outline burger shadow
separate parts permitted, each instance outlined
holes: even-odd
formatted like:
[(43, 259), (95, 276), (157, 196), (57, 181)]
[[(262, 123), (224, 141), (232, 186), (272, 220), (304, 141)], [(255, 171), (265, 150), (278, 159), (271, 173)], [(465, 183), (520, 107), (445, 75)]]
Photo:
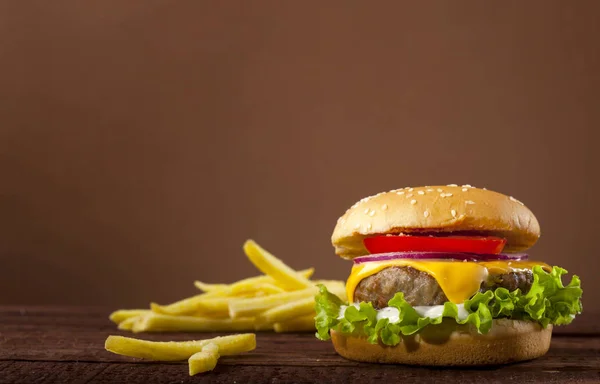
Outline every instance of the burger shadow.
[(470, 372), (485, 371), (509, 370), (513, 367), (521, 365), (530, 361), (534, 359), (523, 361), (505, 363), (505, 364), (482, 365), (478, 365), (468, 366), (469, 365), (461, 366), (460, 365), (454, 366), (431, 366), (425, 365), (419, 367), (427, 370), (446, 371), (472, 371)]

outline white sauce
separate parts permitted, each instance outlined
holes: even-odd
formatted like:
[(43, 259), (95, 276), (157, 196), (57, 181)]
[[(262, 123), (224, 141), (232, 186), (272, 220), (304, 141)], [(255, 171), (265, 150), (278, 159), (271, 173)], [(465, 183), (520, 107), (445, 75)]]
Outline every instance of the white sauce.
[[(338, 319), (339, 320), (344, 318), (344, 316), (346, 309), (350, 306), (342, 305), (341, 304), (340, 309)], [(351, 305), (357, 309), (359, 309), (359, 303), (354, 303)]]
[(400, 321), (399, 317), (400, 313), (398, 309), (393, 307), (386, 307), (382, 309), (377, 311), (377, 315), (376, 318), (378, 321), (385, 318), (389, 320), (389, 323), (396, 323)]
[[(433, 306), (417, 306), (413, 307), (421, 316), (431, 318), (436, 318), (442, 315), (443, 310), (444, 306), (442, 305), (437, 305)], [(457, 304), (458, 312), (458, 320), (462, 320), (466, 319), (469, 313), (467, 311), (464, 307), (464, 304), (460, 303), (462, 304)]]
[[(444, 305), (436, 305), (434, 306), (417, 306), (413, 307), (420, 316), (431, 318), (437, 318), (441, 316), (443, 311)], [(384, 319), (388, 319), (390, 323), (397, 323), (399, 320), (399, 309), (392, 307), (387, 307), (377, 310), (376, 320)], [(462, 320), (466, 319), (469, 313), (467, 311), (464, 307), (464, 304), (457, 304), (458, 312), (458, 319)], [(338, 319), (343, 319), (346, 310), (349, 306), (341, 305)], [(355, 303), (351, 305), (358, 309), (359, 309), (359, 303)]]

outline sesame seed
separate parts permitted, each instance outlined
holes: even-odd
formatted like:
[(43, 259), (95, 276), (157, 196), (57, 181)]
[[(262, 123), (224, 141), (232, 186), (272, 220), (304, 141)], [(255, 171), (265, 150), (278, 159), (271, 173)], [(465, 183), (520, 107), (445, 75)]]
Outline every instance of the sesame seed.
[(470, 200), (466, 200), (465, 203), (466, 204), (474, 204), (476, 203)]
[(472, 188), (472, 186), (468, 184), (466, 184), (462, 186), (465, 187)]
[(448, 184), (447, 186), (453, 187), (457, 187), (457, 184)]
[(423, 214), (425, 218), (429, 217), (430, 214), (428, 210), (425, 210)]
[(456, 217), (456, 210), (451, 210), (451, 215), (454, 217)]
[(375, 212), (376, 211), (372, 210), (369, 212), (369, 216), (372, 216), (370, 217), (374, 216)]
[(446, 193), (442, 193), (441, 192), (440, 197), (444, 198), (448, 195)]
[(440, 187), (439, 189), (438, 187), (437, 192), (443, 192), (443, 191)]
[(410, 201), (411, 205), (414, 205), (418, 202), (414, 199)]
[(382, 210), (387, 210), (388, 209), (388, 205), (387, 204), (383, 204), (382, 206)]
[(429, 188), (425, 191), (429, 192), (433, 192), (433, 189)]
[(468, 191), (468, 188), (464, 187), (465, 188), (462, 188), (463, 193), (464, 192)]
[(454, 194), (450, 193), (446, 193), (445, 196), (448, 197), (452, 196)]
[(518, 203), (522, 205), (525, 205), (520, 201), (511, 196), (509, 196), (509, 198), (510, 200)]
[(420, 195), (424, 195), (426, 193), (423, 191), (418, 191), (417, 193)]
[(414, 188), (409, 188), (408, 191), (411, 192), (412, 192)]
[(488, 189), (484, 187), (481, 189), (486, 190)]
[(402, 195), (406, 192), (402, 191), (396, 192), (398, 195)]
[(366, 208), (364, 211), (365, 214), (368, 214), (369, 212), (369, 208)]
[(410, 193), (406, 195), (406, 198), (409, 198), (413, 196), (414, 195)]

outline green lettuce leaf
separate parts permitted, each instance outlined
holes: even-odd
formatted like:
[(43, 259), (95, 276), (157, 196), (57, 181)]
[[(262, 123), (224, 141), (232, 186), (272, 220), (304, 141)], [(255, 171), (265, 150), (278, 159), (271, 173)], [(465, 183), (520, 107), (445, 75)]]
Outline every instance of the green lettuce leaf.
[(322, 340), (329, 340), (329, 330), (338, 325), (339, 321), (337, 320), (342, 302), (340, 298), (333, 294), (329, 293), (324, 285), (319, 285), (320, 291), (315, 297), (315, 308), (316, 314), (315, 321), (317, 332), (316, 337)]
[(463, 304), (466, 316), (459, 316), (460, 311), (456, 304), (449, 302), (444, 303), (442, 314), (436, 318), (422, 317), (404, 298), (403, 293), (398, 293), (388, 302), (388, 306), (398, 310), (398, 320), (393, 322), (386, 318), (377, 319), (378, 311), (369, 303), (364, 302), (347, 306), (341, 317), (341, 307), (346, 305), (338, 297), (328, 292), (325, 286), (319, 285), (320, 292), (315, 296), (315, 308), (316, 312), (315, 323), (317, 331), (316, 337), (322, 340), (329, 340), (331, 330), (343, 333), (366, 337), (371, 344), (380, 341), (384, 344), (392, 346), (399, 343), (402, 335), (412, 335), (427, 326), (434, 326), (441, 323), (444, 318), (451, 318), (460, 324), (471, 324), (483, 335), (492, 328), (492, 320), (498, 318), (507, 318), (534, 321), (545, 327), (549, 324), (558, 325), (569, 324), (582, 310), (581, 298), (582, 294), (580, 279), (575, 275), (567, 286), (562, 285), (561, 276), (568, 271), (554, 266), (549, 274), (537, 265), (533, 270), (533, 282), (530, 290), (525, 295), (518, 289), (510, 293), (506, 288), (499, 288), (494, 291), (478, 292)]

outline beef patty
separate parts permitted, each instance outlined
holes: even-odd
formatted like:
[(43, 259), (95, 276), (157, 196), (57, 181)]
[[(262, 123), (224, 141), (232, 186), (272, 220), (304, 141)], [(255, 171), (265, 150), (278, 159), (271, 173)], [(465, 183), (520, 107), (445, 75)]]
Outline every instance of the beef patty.
[[(388, 267), (375, 274), (363, 279), (357, 286), (354, 293), (354, 302), (371, 302), (376, 309), (386, 307), (389, 300), (398, 292), (403, 292), (405, 300), (412, 306), (422, 306), (441, 305), (448, 300), (435, 278), (425, 272), (420, 271), (411, 267)], [(528, 292), (533, 281), (532, 271), (526, 270), (501, 274), (489, 274), (488, 279), (481, 284), (480, 291), (494, 290), (501, 287), (513, 291), (518, 288), (524, 293)]]

